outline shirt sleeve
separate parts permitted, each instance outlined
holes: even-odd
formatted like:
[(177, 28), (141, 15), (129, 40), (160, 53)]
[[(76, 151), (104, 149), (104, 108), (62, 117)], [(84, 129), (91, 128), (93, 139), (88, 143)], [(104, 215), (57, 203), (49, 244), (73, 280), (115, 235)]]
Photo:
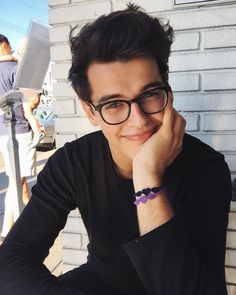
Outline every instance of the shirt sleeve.
[(231, 183), (230, 174), (227, 166), (222, 157), (214, 160), (200, 162), (183, 180), (185, 185), (180, 197), (176, 202), (175, 208), (175, 217), (166, 223), (146, 234), (125, 244), (124, 247), (140, 278), (146, 290), (148, 295), (160, 294), (191, 295), (227, 295), (224, 271), (226, 240), (226, 235), (231, 195)]
[(32, 196), (29, 202), (19, 218), (6, 238), (0, 248), (0, 295), (27, 295), (32, 294), (36, 295), (40, 294), (61, 295), (74, 295), (78, 293), (71, 290), (62, 285), (55, 276), (50, 273), (48, 269), (44, 266), (43, 262), (49, 252), (49, 249), (52, 245), (59, 232), (64, 226), (69, 212), (76, 207), (73, 197), (76, 194), (73, 180), (74, 174), (70, 159), (70, 152), (62, 149), (55, 153), (45, 166), (42, 172), (39, 174), (37, 183), (32, 190)]
[(18, 64), (16, 63), (12, 70), (10, 78), (10, 82), (12, 86), (13, 87), (16, 75), (17, 69)]

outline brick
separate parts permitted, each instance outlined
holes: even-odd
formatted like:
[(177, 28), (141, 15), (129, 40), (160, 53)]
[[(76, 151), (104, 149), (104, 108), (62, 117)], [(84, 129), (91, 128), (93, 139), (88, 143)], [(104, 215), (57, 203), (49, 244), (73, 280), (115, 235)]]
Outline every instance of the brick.
[(171, 86), (173, 91), (177, 92), (182, 91), (196, 91), (200, 89), (200, 74), (196, 73), (170, 73), (169, 78), (170, 84)]
[(235, 18), (231, 16), (236, 15), (236, 5), (230, 5), (230, 10), (228, 5), (225, 6), (211, 7), (188, 9), (174, 10), (166, 12), (158, 13), (158, 16), (160, 16), (170, 20), (170, 23), (176, 31), (177, 30), (190, 29), (215, 27), (216, 26), (226, 26), (235, 25)]
[(79, 266), (80, 265), (71, 264), (63, 263), (62, 270), (63, 274), (64, 274), (69, 271), (70, 271)]
[(227, 287), (228, 295), (235, 295), (236, 293), (236, 285), (227, 285)]
[[(236, 212), (236, 202), (231, 202), (231, 205), (230, 210), (234, 212)], [(236, 178), (232, 177), (232, 182), (233, 182), (234, 178), (236, 182)]]
[(226, 251), (226, 255), (225, 264), (228, 266), (236, 266), (236, 250), (231, 250), (227, 249)]
[(66, 80), (67, 82), (70, 66), (71, 68), (71, 63), (56, 63), (52, 64), (52, 73), (53, 79), (58, 80)]
[(228, 231), (227, 233), (227, 237), (226, 242), (227, 248), (235, 248), (236, 242), (236, 232), (234, 231)]
[(51, 43), (62, 42), (68, 42), (69, 40), (70, 26), (68, 25), (66, 26), (54, 27), (50, 28), (50, 41)]
[[(153, 14), (153, 11), (160, 12), (158, 11), (171, 10), (172, 8), (172, 1), (162, 0), (157, 0), (159, 1), (154, 0), (150, 0), (146, 1), (142, 0), (136, 0), (135, 3), (135, 4), (139, 5), (147, 12), (152, 12)], [(124, 0), (117, 0), (112, 2), (114, 2), (114, 10), (119, 10), (124, 9), (127, 7), (127, 3), (130, 1)]]
[(228, 165), (231, 172), (236, 172), (236, 154), (225, 154), (225, 159)]
[(213, 48), (220, 48), (231, 47), (236, 46), (236, 28), (234, 28), (224, 27), (226, 28), (208, 30), (204, 32), (204, 48), (208, 49)]
[(51, 59), (54, 61), (64, 61), (71, 60), (71, 53), (69, 45), (55, 45), (50, 47), (51, 55)]
[(204, 0), (199, 0), (195, 1), (191, 0), (174, 0), (175, 5), (181, 5), (185, 4), (189, 5), (194, 3), (195, 2), (199, 4), (200, 6), (200, 2), (208, 2)]
[(71, 217), (81, 217), (79, 210), (77, 208), (71, 211), (70, 212), (68, 216)]
[(236, 89), (236, 71), (215, 71), (217, 72), (209, 73), (204, 73), (204, 82), (203, 84), (204, 90), (225, 90)]
[(53, 92), (54, 96), (58, 98), (60, 97), (64, 97), (68, 96), (68, 97), (76, 95), (72, 87), (69, 82), (66, 82), (60, 81), (56, 83), (53, 83)]
[[(228, 229), (235, 230), (236, 232), (236, 212), (230, 212), (229, 215), (229, 220)], [(236, 259), (235, 261), (235, 266), (236, 264)], [(235, 253), (236, 255), (236, 251), (235, 249)]]
[(188, 113), (181, 113), (181, 114), (185, 119), (187, 124), (186, 125), (186, 131), (198, 131), (199, 129), (199, 116), (198, 114)]
[(236, 112), (235, 114), (229, 113), (205, 113), (207, 114), (202, 114), (202, 130), (207, 131), (227, 131), (236, 130)]
[(57, 134), (56, 137), (56, 147), (59, 148), (63, 146), (65, 146), (63, 145), (67, 142), (70, 142), (76, 139), (76, 134)]
[(182, 94), (174, 93), (174, 104), (175, 108), (179, 111), (220, 111), (218, 110), (227, 111), (231, 111), (236, 110), (236, 97), (235, 99), (236, 94), (234, 93), (228, 93), (223, 92), (219, 93), (214, 93), (192, 94)]
[(80, 118), (82, 117), (70, 117), (66, 118), (65, 117), (61, 118), (56, 118), (55, 121), (55, 126), (56, 132), (67, 133), (65, 132), (72, 133), (76, 132), (79, 133), (86, 133), (98, 130), (98, 128), (92, 126), (89, 121), (86, 117)]
[(56, 24), (72, 22), (79, 22), (83, 20), (90, 20), (96, 18), (101, 15), (104, 14), (111, 12), (111, 5), (110, 1), (106, 1), (104, 2), (100, 2), (98, 3), (94, 2), (88, 3), (84, 2), (79, 5), (80, 4), (75, 5), (71, 5), (66, 7), (61, 7), (55, 8), (50, 11), (49, 12), (49, 23), (52, 24)]
[(88, 252), (84, 250), (72, 249), (63, 248), (62, 250), (62, 254), (63, 260), (66, 264), (69, 264), (80, 265), (86, 262), (87, 260)]
[(225, 271), (226, 279), (227, 283), (234, 283), (235, 285), (236, 281), (236, 268), (230, 268), (226, 267)]
[(48, 0), (48, 5), (51, 6), (59, 5), (68, 4), (70, 3), (70, 0)]
[(236, 150), (236, 138), (235, 134), (221, 134), (203, 133), (195, 134), (193, 135), (197, 137), (201, 140), (214, 148), (219, 151), (224, 152), (231, 152)]
[(67, 222), (65, 226), (63, 231), (65, 232), (72, 233), (82, 233), (87, 234), (85, 227), (81, 218), (75, 217), (68, 217)]
[(76, 102), (76, 106), (77, 114), (83, 117), (84, 116), (86, 116), (85, 111), (84, 111), (80, 100), (77, 96), (75, 100)]
[(184, 53), (173, 53), (170, 57), (169, 63), (171, 72), (174, 71), (178, 71), (201, 70), (215, 69), (228, 68), (232, 68), (236, 67), (236, 50), (226, 50), (222, 51), (211, 51), (194, 53), (190, 52), (188, 54)]
[(87, 250), (87, 246), (89, 242), (88, 235), (86, 234), (82, 234), (82, 241), (81, 248), (85, 250)]
[(95, 1), (99, 2), (97, 0), (93, 1), (95, 0), (71, 0), (71, 3), (81, 3), (79, 2), (84, 3), (86, 2), (87, 4), (89, 2), (94, 3)]
[(74, 131), (76, 132), (72, 134), (66, 133), (58, 133), (60, 137), (60, 145), (56, 144), (57, 148), (64, 146), (65, 143), (68, 142), (68, 138), (72, 137), (72, 136), (76, 138), (74, 139), (79, 139), (79, 138), (84, 136), (95, 131), (97, 131), (92, 129), (89, 131)]
[(54, 105), (55, 113), (58, 115), (74, 115), (76, 111), (75, 108), (75, 103), (74, 99), (59, 99), (61, 100), (56, 100), (54, 101)]
[(200, 43), (200, 33), (198, 32), (187, 32), (183, 33), (176, 33), (174, 42), (171, 48), (172, 52), (175, 51), (191, 50), (195, 50), (199, 49)]
[(62, 244), (64, 248), (77, 249), (81, 249), (82, 245), (82, 235), (79, 233), (69, 233), (64, 231), (63, 230), (61, 234)]

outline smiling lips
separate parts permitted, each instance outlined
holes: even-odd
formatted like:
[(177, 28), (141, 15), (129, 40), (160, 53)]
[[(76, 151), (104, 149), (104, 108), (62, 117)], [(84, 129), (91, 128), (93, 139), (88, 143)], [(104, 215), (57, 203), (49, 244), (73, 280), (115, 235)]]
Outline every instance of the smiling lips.
[(128, 135), (124, 136), (127, 140), (132, 141), (139, 141), (144, 142), (150, 138), (155, 132), (155, 131), (156, 130), (152, 129), (144, 132), (138, 133), (140, 134)]

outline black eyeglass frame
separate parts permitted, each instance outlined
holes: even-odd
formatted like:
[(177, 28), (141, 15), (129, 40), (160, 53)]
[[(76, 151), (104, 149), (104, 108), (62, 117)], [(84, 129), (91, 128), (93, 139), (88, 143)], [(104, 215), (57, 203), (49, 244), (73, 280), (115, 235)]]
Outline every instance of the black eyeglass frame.
[[(134, 102), (138, 103), (139, 106), (143, 113), (151, 115), (152, 114), (156, 114), (164, 110), (167, 105), (168, 101), (168, 94), (170, 90), (171, 92), (171, 87), (167, 84), (159, 86), (158, 86), (146, 91), (140, 95), (139, 95), (134, 98), (130, 100), (125, 100), (119, 99), (113, 101), (115, 102), (122, 102), (126, 103), (129, 107), (129, 111), (126, 119), (118, 123), (111, 123), (106, 121), (103, 116), (101, 110), (103, 106), (112, 102), (114, 102), (112, 101), (107, 101), (103, 103), (99, 104), (95, 106), (94, 105), (92, 102), (93, 101), (88, 101), (89, 105), (93, 107), (94, 110), (99, 112), (100, 115), (104, 122), (110, 125), (117, 125), (121, 124), (126, 121), (127, 121), (130, 115), (131, 111), (131, 104)], [(140, 101), (145, 94), (152, 91), (159, 90), (159, 89), (164, 90), (166, 93), (166, 101), (163, 107), (159, 111), (155, 112), (148, 112), (144, 111), (140, 103)]]

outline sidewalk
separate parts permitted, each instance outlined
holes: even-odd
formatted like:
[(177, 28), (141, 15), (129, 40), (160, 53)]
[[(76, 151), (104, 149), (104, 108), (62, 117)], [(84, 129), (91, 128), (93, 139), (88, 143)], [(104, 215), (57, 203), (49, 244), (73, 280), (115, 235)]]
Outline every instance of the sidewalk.
[[(54, 244), (50, 250), (50, 252), (44, 263), (51, 272), (53, 274), (57, 276), (61, 274), (62, 273), (62, 269), (61, 250), (62, 252), (61, 245), (60, 237), (59, 235), (57, 239), (56, 239)], [(4, 209), (4, 198), (7, 186), (7, 178), (5, 174), (4, 166), (2, 156), (0, 153), (0, 183), (1, 181), (0, 190), (0, 230), (1, 232), (3, 219)], [(52, 155), (55, 150), (51, 150), (53, 151), (41, 152), (37, 152), (37, 174), (41, 171), (47, 160), (50, 155)], [(36, 177), (32, 177), (30, 178), (29, 179), (29, 184), (30, 190), (33, 185), (34, 185), (36, 181)]]

